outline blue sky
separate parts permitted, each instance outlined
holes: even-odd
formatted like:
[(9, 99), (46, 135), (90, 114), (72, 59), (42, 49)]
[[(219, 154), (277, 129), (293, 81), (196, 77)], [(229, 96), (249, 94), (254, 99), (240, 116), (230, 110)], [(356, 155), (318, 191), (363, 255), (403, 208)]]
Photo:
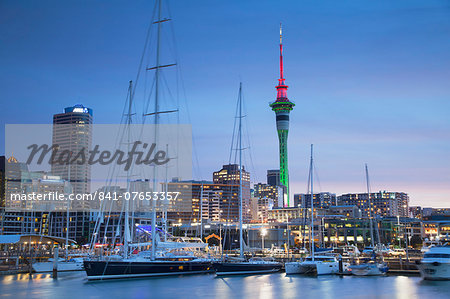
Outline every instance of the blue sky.
[[(213, 172), (228, 160), (239, 81), (243, 82), (248, 127), (253, 162), (245, 160), (254, 182), (265, 181), (265, 170), (278, 167), (278, 145), (274, 115), (267, 104), (275, 99), (278, 73), (278, 25), (283, 22), (284, 34), (285, 74), (289, 98), (297, 104), (292, 112), (289, 139), (289, 154), (291, 189), (295, 193), (305, 192), (309, 159), (309, 144), (314, 143), (318, 181), (316, 191), (347, 192), (364, 192), (364, 163), (368, 163), (371, 177), (372, 190), (404, 191), (410, 194), (412, 204), (449, 207), (450, 193), (450, 4), (445, 1), (179, 1), (171, 0), (170, 7), (177, 46), (177, 59), (183, 75), (187, 105), (184, 109), (183, 119), (192, 123), (199, 165), (195, 173), (196, 178), (210, 179)], [(116, 123), (120, 120), (128, 81), (135, 78), (147, 29), (153, 10), (154, 1), (20, 1), (2, 0), (0, 4), (0, 120), (3, 126), (8, 123), (51, 123), (52, 115), (73, 104), (80, 103), (93, 108), (96, 123)], [(172, 51), (167, 51), (163, 62), (171, 63)], [(0, 148), (3, 155), (4, 132), (2, 128)]]

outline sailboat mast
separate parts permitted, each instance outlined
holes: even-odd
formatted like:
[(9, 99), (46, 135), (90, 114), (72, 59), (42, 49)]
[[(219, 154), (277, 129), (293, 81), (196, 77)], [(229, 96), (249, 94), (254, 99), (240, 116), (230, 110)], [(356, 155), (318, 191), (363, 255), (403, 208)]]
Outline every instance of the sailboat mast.
[(368, 168), (367, 164), (365, 164), (366, 182), (367, 193), (369, 205), (369, 214), (368, 212), (370, 229), (371, 242), (371, 246), (374, 247), (374, 237), (373, 230), (372, 211), (372, 203), (370, 195), (370, 188), (369, 181)]
[(200, 235), (200, 239), (203, 240), (203, 206), (203, 196), (204, 186), (203, 181), (201, 185), (200, 202)]
[[(69, 218), (70, 214), (69, 211), (70, 203), (68, 199), (67, 201), (66, 222), (66, 233), (65, 248), (65, 252), (66, 260), (69, 260), (68, 252), (69, 240), (68, 242), (69, 236), (69, 225), (70, 227)], [(71, 172), (70, 166), (70, 162), (69, 160), (68, 167), (68, 180), (72, 193), (73, 191), (73, 189), (71, 188), (71, 184), (70, 177), (71, 177), (70, 170)], [(70, 158), (72, 155), (72, 150), (70, 153)], [(72, 141), (69, 142), (72, 144)], [(69, 135), (72, 136), (72, 135), (73, 134)]]
[(314, 261), (314, 250), (315, 252), (314, 243), (314, 211), (313, 196), (314, 196), (313, 187), (313, 144), (311, 144), (311, 148), (310, 167), (310, 190), (311, 210), (311, 224), (310, 228), (311, 234), (311, 253), (312, 261)]
[[(158, 134), (158, 130), (157, 126), (159, 121), (159, 89), (160, 55), (161, 29), (161, 0), (159, 0), (158, 5), (157, 37), (156, 59), (155, 74), (155, 106), (154, 111), (155, 139), (155, 143), (157, 143)], [(156, 203), (153, 199), (152, 204), (152, 217), (151, 234), (152, 242), (151, 259), (154, 260), (156, 253)], [(153, 192), (156, 192), (157, 187), (156, 178), (157, 172), (157, 168), (155, 165), (153, 175)]]
[[(130, 232), (129, 207), (129, 201), (125, 201), (125, 210), (124, 233), (124, 258), (128, 257), (129, 240)], [(129, 95), (127, 119), (127, 124), (126, 122), (127, 130), (127, 147), (128, 152), (130, 151), (131, 133), (131, 126), (132, 96), (132, 80), (129, 83)], [(129, 193), (130, 189), (130, 171), (128, 168), (127, 173), (127, 185), (126, 189)]]
[[(168, 241), (167, 240), (167, 206), (168, 186), (168, 164), (166, 164), (165, 171), (165, 195), (163, 205), (163, 213), (162, 213), (164, 233), (164, 242)], [(168, 144), (166, 144), (166, 151), (168, 157), (169, 155), (169, 151)]]
[(244, 257), (243, 234), (243, 212), (242, 179), (242, 143), (242, 83), (240, 83), (239, 94), (239, 140), (238, 138), (239, 146), (239, 229), (240, 251), (240, 257), (242, 258)]

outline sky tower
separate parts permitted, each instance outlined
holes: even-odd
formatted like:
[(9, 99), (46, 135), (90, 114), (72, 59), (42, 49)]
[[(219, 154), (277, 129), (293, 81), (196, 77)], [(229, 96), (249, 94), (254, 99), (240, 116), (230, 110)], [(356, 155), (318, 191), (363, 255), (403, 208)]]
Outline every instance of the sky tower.
[(280, 169), (280, 184), (285, 186), (286, 192), (284, 196), (284, 205), (289, 207), (289, 186), (288, 163), (287, 142), (289, 127), (289, 115), (295, 104), (287, 99), (287, 85), (285, 85), (285, 80), (283, 72), (283, 64), (282, 41), (282, 27), (280, 22), (280, 76), (278, 85), (276, 86), (277, 92), (277, 96), (276, 101), (271, 103), (270, 106), (276, 115), (276, 124), (279, 140)]

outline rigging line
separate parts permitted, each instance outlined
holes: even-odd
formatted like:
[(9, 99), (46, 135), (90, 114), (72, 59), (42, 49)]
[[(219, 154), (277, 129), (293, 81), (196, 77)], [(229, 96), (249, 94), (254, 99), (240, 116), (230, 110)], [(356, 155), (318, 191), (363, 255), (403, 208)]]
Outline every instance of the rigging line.
[(166, 77), (162, 71), (160, 74), (162, 78), (164, 84), (166, 88), (166, 92), (168, 93), (168, 98), (172, 100), (173, 102), (175, 98), (174, 97), (171, 91), (170, 92), (169, 84)]
[(307, 188), (307, 190), (306, 194), (309, 194), (310, 190), (310, 185), (311, 173), (311, 169), (309, 169), (308, 172)]
[[(177, 56), (177, 67), (179, 79), (179, 83), (181, 87), (182, 97), (182, 101), (184, 105), (186, 113), (187, 123), (192, 123), (190, 110), (189, 108), (186, 91), (181, 64), (182, 63), (178, 63), (179, 62), (179, 58)], [(194, 160), (196, 163), (200, 178), (202, 179), (203, 177), (200, 166), (199, 159), (198, 147), (195, 137), (194, 139), (195, 134), (193, 129), (192, 134), (193, 135), (192, 142), (192, 152), (194, 156)], [(181, 113), (176, 116), (180, 117)], [(172, 23), (171, 26), (173, 26)]]
[(147, 46), (149, 45), (149, 41), (151, 36), (151, 32), (153, 22), (156, 14), (158, 1), (155, 1), (155, 3), (151, 19), (151, 21), (147, 30), (146, 38), (145, 41), (144, 46), (139, 64), (137, 73), (134, 86), (131, 95), (132, 99), (133, 98), (136, 91), (142, 69), (143, 63), (145, 56), (146, 51), (147, 53)]
[[(179, 88), (178, 83), (179, 85), (178, 77), (178, 73), (180, 68), (178, 66), (179, 63), (178, 48), (175, 36), (174, 23), (175, 22), (170, 22), (169, 29), (170, 27), (170, 32), (172, 40), (173, 48), (173, 54), (177, 68), (176, 67), (177, 73), (176, 72), (177, 98), (177, 105), (179, 105)], [(168, 0), (167, 3), (166, 7), (169, 18), (172, 19), (172, 14), (170, 8), (170, 4)]]
[(314, 171), (314, 175), (315, 173), (316, 180), (319, 186), (319, 191), (322, 192), (323, 190), (321, 186), (320, 177), (319, 179), (318, 172), (316, 166), (316, 164), (313, 165)]
[[(246, 116), (245, 119), (245, 126), (247, 137), (247, 142), (249, 151), (248, 152), (249, 157), (252, 170), (254, 173), (254, 180), (257, 181), (259, 181), (257, 179), (258, 173), (253, 161), (253, 157), (251, 137), (249, 136), (251, 136), (250, 132), (251, 132), (248, 118)], [(243, 101), (244, 111), (245, 113), (247, 110), (246, 101)]]
[[(236, 127), (237, 117), (235, 117), (234, 120), (233, 129), (231, 145), (230, 150), (229, 160), (229, 164), (231, 164), (232, 158), (232, 157), (234, 150), (232, 149), (236, 148), (234, 146), (235, 139)], [(238, 100), (236, 104), (235, 114), (236, 116), (238, 112), (239, 102)], [(236, 162), (236, 154), (235, 152), (235, 157), (234, 162)], [(237, 149), (237, 144), (236, 146)], [(237, 143), (237, 141), (235, 142)]]
[(146, 118), (144, 115), (147, 111), (148, 113), (149, 106), (151, 102), (151, 98), (152, 98), (156, 82), (155, 82), (156, 80), (153, 75), (153, 78), (151, 88), (149, 93), (147, 97), (144, 102), (144, 103), (143, 118), (142, 124), (145, 124), (146, 120)]
[[(186, 115), (188, 123), (192, 123), (191, 118), (189, 107), (187, 100), (186, 89), (184, 83), (183, 74), (179, 56), (178, 53), (178, 47), (177, 42), (175, 36), (174, 23), (171, 10), (169, 1), (167, 1), (168, 5), (166, 5), (166, 8), (168, 16), (172, 21), (169, 24), (173, 47), (177, 73), (176, 71), (177, 93), (177, 106), (180, 110), (180, 98), (179, 94), (181, 89), (182, 97), (182, 101), (185, 107)], [(201, 171), (199, 160), (198, 147), (194, 137), (192, 140), (192, 152), (194, 156), (194, 159), (200, 180), (204, 179)], [(177, 123), (179, 123), (181, 113), (177, 113)], [(193, 131), (192, 133), (193, 137), (195, 135)], [(177, 167), (179, 162), (177, 161)]]
[[(176, 105), (177, 109), (180, 109), (180, 80), (182, 80), (181, 75), (181, 67), (179, 67), (179, 60), (177, 47), (174, 30), (174, 25), (172, 21), (169, 26), (172, 39), (173, 45), (174, 54), (173, 54), (176, 66), (175, 67), (176, 94)], [(176, 148), (177, 146), (177, 151), (178, 153), (180, 148), (179, 137), (179, 130), (177, 130), (177, 141)], [(180, 113), (177, 113), (176, 118), (177, 123), (179, 126), (180, 122)], [(167, 5), (167, 7), (169, 18), (171, 18), (170, 5)], [(177, 169), (177, 173), (179, 171), (180, 163), (179, 159), (176, 162)], [(196, 166), (198, 171), (200, 167), (198, 162)], [(194, 155), (196, 155), (195, 149), (193, 149)], [(198, 178), (202, 179), (201, 173)], [(193, 143), (192, 146), (193, 148)]]

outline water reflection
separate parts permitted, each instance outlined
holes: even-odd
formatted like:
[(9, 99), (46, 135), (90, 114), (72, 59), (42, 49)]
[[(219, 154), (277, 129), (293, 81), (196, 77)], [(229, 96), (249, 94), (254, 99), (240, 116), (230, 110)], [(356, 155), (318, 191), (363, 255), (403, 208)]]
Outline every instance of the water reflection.
[(135, 280), (113, 280), (98, 282), (87, 282), (85, 273), (80, 272), (60, 273), (57, 280), (53, 279), (51, 274), (33, 274), (31, 279), (29, 274), (9, 275), (0, 277), (0, 288), (2, 296), (22, 298), (45, 298), (49, 297), (62, 298), (106, 297), (141, 298), (146, 297), (159, 298), (193, 298), (197, 299), (208, 298), (228, 299), (233, 298), (310, 298), (395, 298), (399, 299), (424, 298), (447, 298), (450, 291), (450, 281), (437, 282), (433, 281), (422, 281), (420, 277), (394, 276), (382, 277), (320, 276), (322, 277), (287, 276), (283, 273), (264, 275), (226, 277), (216, 278), (214, 274), (185, 276), (144, 278)]

